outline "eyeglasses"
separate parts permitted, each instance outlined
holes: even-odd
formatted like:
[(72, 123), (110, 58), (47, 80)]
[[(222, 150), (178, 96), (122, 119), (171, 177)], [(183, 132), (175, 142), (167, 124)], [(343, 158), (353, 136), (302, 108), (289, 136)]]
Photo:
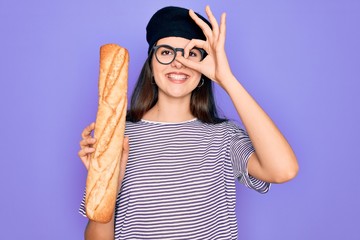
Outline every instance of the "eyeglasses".
[[(154, 46), (152, 49), (158, 62), (162, 64), (167, 65), (171, 63), (175, 60), (176, 56), (176, 54), (179, 50), (182, 54), (183, 57), (184, 55), (184, 48), (175, 48), (171, 46), (167, 45), (157, 45), (159, 46)], [(188, 59), (195, 62), (199, 62), (202, 61), (205, 56), (206, 52), (202, 49), (198, 48), (195, 47), (189, 51), (189, 54)]]

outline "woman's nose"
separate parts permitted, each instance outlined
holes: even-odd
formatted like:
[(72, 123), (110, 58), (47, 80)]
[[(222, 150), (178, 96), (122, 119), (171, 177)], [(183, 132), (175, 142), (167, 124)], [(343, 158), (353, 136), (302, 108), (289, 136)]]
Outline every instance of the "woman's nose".
[(176, 59), (180, 56), (182, 56), (183, 53), (181, 51), (177, 51), (176, 53), (176, 57), (172, 63), (171, 63), (173, 67), (179, 68), (186, 67), (181, 63)]

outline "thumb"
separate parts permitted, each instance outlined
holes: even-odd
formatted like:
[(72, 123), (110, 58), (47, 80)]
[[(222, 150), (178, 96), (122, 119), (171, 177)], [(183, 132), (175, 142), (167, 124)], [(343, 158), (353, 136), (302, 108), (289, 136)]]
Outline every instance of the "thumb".
[(201, 63), (192, 61), (183, 57), (184, 56), (178, 56), (177, 55), (176, 60), (179, 62), (183, 65), (194, 70), (195, 70), (199, 72), (201, 72)]
[(125, 171), (127, 163), (129, 152), (129, 139), (128, 137), (124, 137), (123, 145), (123, 149), (122, 154), (120, 160), (120, 182), (121, 182), (125, 174)]
[(129, 149), (129, 137), (127, 136), (124, 137), (123, 146), (123, 155), (124, 153), (127, 154), (128, 157)]

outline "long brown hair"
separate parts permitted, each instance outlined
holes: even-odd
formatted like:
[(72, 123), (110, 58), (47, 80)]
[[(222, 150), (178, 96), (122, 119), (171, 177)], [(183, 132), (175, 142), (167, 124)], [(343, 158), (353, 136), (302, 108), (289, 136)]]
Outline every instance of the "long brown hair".
[[(151, 64), (152, 53), (150, 53), (142, 68), (131, 97), (130, 106), (127, 115), (127, 121), (136, 122), (140, 121), (145, 113), (155, 105), (158, 99), (158, 86), (154, 83)], [(213, 85), (212, 81), (203, 75), (204, 83), (201, 87), (194, 89), (191, 96), (190, 107), (191, 113), (199, 120), (206, 123), (220, 123), (228, 120), (219, 117), (215, 103), (213, 92)]]

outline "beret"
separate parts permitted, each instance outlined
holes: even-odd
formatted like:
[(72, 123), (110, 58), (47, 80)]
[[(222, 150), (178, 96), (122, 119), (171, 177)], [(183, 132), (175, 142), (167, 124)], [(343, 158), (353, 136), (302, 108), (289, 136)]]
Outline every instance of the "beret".
[[(195, 39), (207, 40), (202, 30), (189, 15), (189, 9), (178, 7), (173, 6), (169, 6), (161, 9), (156, 12), (151, 18), (147, 25), (146, 30), (146, 39), (149, 45), (148, 52), (149, 53), (154, 45), (159, 39), (167, 37), (182, 37), (190, 40)], [(202, 16), (196, 12), (196, 15), (200, 18), (211, 27), (210, 22)]]

